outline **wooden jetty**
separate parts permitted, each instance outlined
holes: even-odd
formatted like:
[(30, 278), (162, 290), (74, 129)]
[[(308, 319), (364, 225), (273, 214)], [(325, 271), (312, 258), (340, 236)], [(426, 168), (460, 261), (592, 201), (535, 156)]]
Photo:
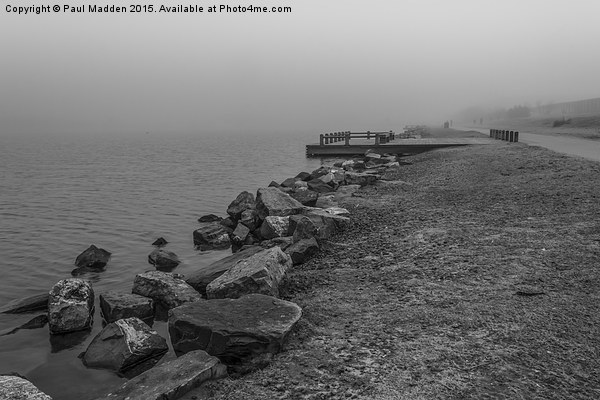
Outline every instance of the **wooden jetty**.
[(397, 134), (393, 131), (385, 132), (339, 132), (320, 134), (319, 143), (306, 145), (306, 156), (309, 157), (362, 155), (368, 150), (381, 154), (415, 154), (439, 148), (491, 143), (489, 138), (421, 138), (420, 134), (424, 127), (410, 127), (410, 129), (405, 128), (405, 133)]

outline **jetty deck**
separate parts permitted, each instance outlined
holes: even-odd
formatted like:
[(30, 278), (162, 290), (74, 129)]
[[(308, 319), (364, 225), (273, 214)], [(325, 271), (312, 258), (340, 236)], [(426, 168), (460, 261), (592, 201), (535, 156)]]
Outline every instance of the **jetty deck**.
[[(368, 150), (381, 154), (415, 154), (439, 148), (460, 146), (490, 144), (495, 140), (491, 138), (421, 138), (417, 133), (416, 137), (409, 137), (405, 134), (398, 135), (392, 132), (359, 132), (355, 133), (347, 132), (342, 132), (338, 133), (320, 135), (320, 142), (306, 145), (306, 157), (341, 156), (362, 155)], [(370, 134), (367, 140), (367, 134)]]

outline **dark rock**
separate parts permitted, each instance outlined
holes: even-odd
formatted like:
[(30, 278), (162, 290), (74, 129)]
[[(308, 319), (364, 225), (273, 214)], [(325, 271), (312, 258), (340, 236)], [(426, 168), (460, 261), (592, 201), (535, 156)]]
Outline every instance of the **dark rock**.
[[(322, 222), (319, 220), (316, 222), (312, 219), (307, 216), (303, 215), (298, 215), (290, 218), (289, 233), (293, 238), (293, 242), (297, 242), (303, 239), (315, 238), (319, 237), (319, 226)], [(317, 222), (320, 224), (317, 226)]]
[(202, 300), (202, 296), (182, 279), (169, 273), (158, 271), (149, 271), (135, 276), (132, 293), (151, 298), (155, 301), (161, 303), (168, 308), (176, 307), (184, 303)]
[(22, 299), (14, 300), (5, 305), (0, 309), (0, 313), (14, 314), (25, 313), (34, 311), (45, 310), (48, 306), (48, 301), (49, 295), (47, 292), (30, 296)]
[(250, 231), (254, 231), (255, 230), (259, 227), (261, 222), (256, 211), (257, 210), (251, 209), (243, 211), (242, 213), (239, 222), (246, 226)]
[(207, 299), (228, 298), (237, 298), (250, 293), (257, 293), (275, 296), (279, 296), (279, 284), (288, 268), (292, 266), (291, 258), (278, 247), (275, 247), (258, 253), (239, 261), (231, 268), (219, 277), (207, 285), (206, 290)]
[(361, 187), (375, 183), (377, 179), (377, 176), (371, 174), (363, 173), (351, 172), (347, 172), (345, 178), (346, 184), (350, 185), (357, 184), (361, 186)]
[(96, 400), (167, 400), (177, 399), (199, 386), (206, 381), (220, 379), (227, 376), (226, 366), (220, 363), (219, 359), (201, 350), (186, 353), (180, 357), (161, 364), (145, 372), (126, 382), (118, 389), (104, 397)]
[(255, 204), (255, 200), (253, 194), (246, 191), (239, 194), (234, 201), (231, 202), (227, 209), (228, 215), (235, 221), (239, 220), (242, 212), (249, 209), (253, 209)]
[(228, 218), (223, 219), (219, 222), (221, 226), (223, 226), (226, 232), (231, 234), (237, 225), (236, 221), (235, 221), (230, 217), (226, 217)]
[(136, 317), (142, 320), (151, 321), (154, 315), (153, 299), (136, 294), (128, 293), (123, 293), (112, 291), (102, 293), (99, 297), (100, 306), (103, 318), (106, 322), (110, 323), (123, 318)]
[(319, 195), (318, 193), (312, 190), (297, 190), (289, 195), (293, 198), (305, 206), (313, 207), (316, 205)]
[(319, 193), (325, 193), (334, 192), (334, 188), (328, 184), (319, 179), (314, 179), (312, 180), (307, 182), (308, 184), (308, 188), (313, 191)]
[(279, 186), (281, 187), (277, 188), (284, 193), (289, 195), (294, 192), (294, 189), (290, 187)]
[(87, 367), (107, 369), (118, 372), (122, 372), (150, 359), (156, 360), (164, 355), (168, 350), (167, 341), (141, 320), (134, 317), (124, 319), (120, 319), (105, 326), (92, 341), (82, 357), (83, 362)]
[(202, 223), (215, 222), (219, 222), (224, 219), (214, 214), (208, 214), (203, 216), (198, 219), (198, 222)]
[(169, 243), (163, 238), (161, 237), (157, 239), (152, 243), (153, 246), (162, 247)]
[(52, 400), (52, 398), (39, 390), (35, 385), (24, 378), (12, 375), (0, 375), (0, 399), (13, 400)]
[(302, 264), (319, 251), (319, 246), (317, 241), (314, 237), (307, 239), (301, 239), (287, 248), (285, 251), (291, 258), (294, 265)]
[(193, 239), (194, 245), (202, 250), (219, 249), (227, 249), (230, 245), (230, 241), (229, 234), (221, 224), (212, 222), (205, 224), (193, 232)]
[(216, 279), (232, 267), (239, 261), (249, 257), (265, 249), (259, 246), (244, 246), (240, 251), (236, 253), (215, 262), (188, 275), (186, 282), (202, 295), (206, 297), (206, 286), (211, 282)]
[(323, 166), (315, 170), (310, 174), (310, 179), (307, 180), (307, 182), (318, 178), (329, 173), (331, 168)]
[(82, 330), (86, 330), (91, 328), (93, 322), (94, 300), (94, 294), (91, 283), (82, 279), (71, 278), (60, 281), (51, 289), (48, 304), (48, 315), (50, 334), (59, 334)]
[(279, 237), (268, 240), (262, 241), (259, 245), (264, 248), (269, 248), (277, 246), (283, 250), (287, 250), (285, 249), (290, 246), (293, 242), (293, 238), (290, 236), (286, 236), (282, 237)]
[(294, 238), (294, 242), (312, 237), (321, 240), (331, 237), (335, 232), (343, 230), (349, 223), (349, 218), (332, 214), (320, 209), (312, 209), (304, 211), (303, 216), (307, 218), (296, 217), (290, 218), (290, 228), (289, 232)]
[(253, 358), (265, 353), (275, 354), (281, 350), (287, 336), (301, 317), (302, 311), (298, 305), (290, 302), (259, 294), (251, 294), (238, 299), (225, 299), (209, 300), (202, 303), (190, 303), (169, 311), (169, 331), (174, 350), (178, 355), (200, 349), (220, 358), (225, 364), (236, 364), (248, 362)]
[(106, 266), (110, 258), (111, 253), (103, 249), (98, 248), (94, 245), (92, 245), (77, 257), (76, 258), (75, 265), (80, 268), (83, 267), (100, 269)]
[(242, 223), (238, 223), (238, 224), (232, 234), (232, 242), (239, 245), (243, 245), (250, 232), (250, 229)]
[(275, 238), (276, 237), (286, 236), (289, 229), (289, 216), (285, 217), (273, 216), (266, 216), (260, 228), (260, 234), (262, 238), (266, 240)]
[(288, 195), (276, 188), (261, 188), (257, 190), (256, 209), (259, 217), (262, 221), (268, 216), (287, 216), (301, 213), (303, 209), (302, 204)]
[(311, 179), (311, 174), (307, 172), (300, 172), (295, 178), (299, 179), (303, 181), (307, 181)]
[(153, 265), (160, 270), (170, 270), (178, 266), (180, 262), (176, 254), (172, 252), (165, 250), (161, 249), (157, 249), (148, 254), (148, 262)]
[(271, 181), (269, 185), (268, 186), (268, 187), (272, 187), (279, 188), (280, 186), (280, 184), (274, 181)]
[(281, 186), (290, 188), (293, 187), (296, 181), (296, 178), (287, 178), (287, 179), (283, 181), (280, 185)]

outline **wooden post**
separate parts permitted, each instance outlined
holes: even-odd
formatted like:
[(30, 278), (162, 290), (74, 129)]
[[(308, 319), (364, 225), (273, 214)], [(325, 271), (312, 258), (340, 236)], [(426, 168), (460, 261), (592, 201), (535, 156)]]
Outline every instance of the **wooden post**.
[(348, 130), (345, 134), (345, 146), (349, 146), (350, 145), (349, 141), (350, 143), (350, 133)]
[(489, 134), (489, 135), (491, 139), (493, 134), (492, 133), (493, 131), (494, 130), (490, 129)]
[(518, 130), (517, 132), (516, 130), (514, 133), (514, 142), (518, 142), (519, 134)]
[(319, 143), (320, 146), (323, 146), (324, 144), (324, 135), (322, 134), (320, 134)]
[(380, 142), (380, 140), (379, 133), (375, 133), (375, 146), (379, 146)]
[(370, 139), (370, 131), (367, 131), (367, 139)]
[(509, 142), (513, 142), (514, 140), (514, 131), (510, 131), (509, 134)]

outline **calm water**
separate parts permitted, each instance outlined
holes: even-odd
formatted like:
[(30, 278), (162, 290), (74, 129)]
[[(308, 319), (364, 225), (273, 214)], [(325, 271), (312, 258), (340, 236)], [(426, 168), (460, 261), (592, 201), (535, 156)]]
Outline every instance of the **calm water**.
[[(112, 257), (104, 272), (81, 276), (92, 281), (96, 296), (106, 290), (130, 291), (134, 275), (153, 268), (147, 263), (147, 255), (153, 250), (151, 243), (161, 235), (169, 241), (167, 249), (176, 253), (182, 262), (175, 272), (184, 273), (202, 267), (230, 253), (221, 251), (201, 252), (193, 249), (192, 232), (198, 226), (197, 218), (210, 212), (224, 217), (228, 204), (243, 190), (254, 192), (274, 180), (279, 182), (302, 171), (312, 171), (321, 164), (321, 160), (305, 158), (304, 144), (315, 141), (316, 133), (301, 135), (257, 136), (225, 135), (218, 138), (198, 135), (170, 135), (166, 137), (150, 134), (125, 138), (71, 137), (32, 139), (0, 138), (0, 238), (2, 245), (0, 289), (0, 304), (29, 295), (47, 291), (59, 280), (70, 276), (76, 256), (92, 244), (110, 251)], [(92, 398), (124, 380), (109, 372), (85, 368), (78, 357), (101, 328), (98, 304), (93, 332), (51, 338), (46, 327), (34, 330), (21, 330), (12, 335), (0, 337), (0, 373), (14, 371), (26, 376), (56, 400)], [(38, 314), (16, 315), (0, 314), (0, 331), (20, 325)], [(156, 322), (154, 327), (167, 338), (166, 323)]]

